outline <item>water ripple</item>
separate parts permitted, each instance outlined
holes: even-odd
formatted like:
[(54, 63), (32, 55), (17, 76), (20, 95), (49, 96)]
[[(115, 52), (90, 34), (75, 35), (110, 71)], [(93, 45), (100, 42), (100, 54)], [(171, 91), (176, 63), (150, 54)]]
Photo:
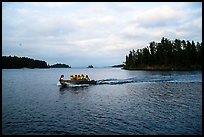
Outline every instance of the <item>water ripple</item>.
[[(104, 78), (100, 84), (88, 87), (66, 88), (61, 89), (54, 84), (59, 75), (66, 72), (68, 75), (71, 71), (77, 73), (82, 70), (62, 69), (55, 71), (52, 70), (41, 73), (37, 70), (25, 70), (27, 73), (23, 73), (16, 70), (9, 70), (7, 74), (3, 77), (2, 84), (2, 132), (6, 135), (202, 135), (202, 83), (200, 74), (184, 73), (184, 75), (175, 75), (160, 75), (165, 72), (127, 71), (110, 71), (114, 74), (99, 70), (92, 70), (89, 75), (94, 73), (93, 77)], [(25, 74), (30, 74), (31, 79), (27, 78), (28, 85), (24, 82)], [(47, 80), (45, 84), (39, 79), (34, 76), (40, 76)], [(108, 73), (113, 79), (105, 77)], [(8, 83), (11, 79), (13, 83)], [(103, 82), (107, 82), (107, 84), (102, 84)]]

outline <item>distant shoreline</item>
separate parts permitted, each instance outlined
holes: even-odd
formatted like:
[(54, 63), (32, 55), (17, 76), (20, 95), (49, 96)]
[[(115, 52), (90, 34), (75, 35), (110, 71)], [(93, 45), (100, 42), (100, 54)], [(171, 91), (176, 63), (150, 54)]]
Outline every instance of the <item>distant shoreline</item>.
[[(137, 70), (152, 71), (202, 71), (202, 68), (198, 69), (200, 68), (180, 68), (164, 67), (165, 66), (158, 67), (160, 66), (154, 67), (156, 66), (152, 67), (149, 66), (145, 67), (129, 68), (123, 67), (119, 67), (119, 66), (117, 67), (95, 67), (95, 69), (102, 68), (119, 68), (125, 70), (131, 70), (129, 71), (133, 70), (131, 71)], [(63, 68), (72, 69), (90, 69), (86, 67), (66, 67), (62, 68), (64, 67), (58, 67), (60, 68), (56, 67), (42, 68), (30, 68), (24, 67), (22, 68), (1, 68), (4, 69), (65, 69)]]

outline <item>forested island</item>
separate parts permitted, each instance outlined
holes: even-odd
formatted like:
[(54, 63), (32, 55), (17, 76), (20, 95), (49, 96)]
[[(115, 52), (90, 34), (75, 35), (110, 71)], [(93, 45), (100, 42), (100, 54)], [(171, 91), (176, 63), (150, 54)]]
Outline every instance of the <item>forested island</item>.
[(150, 45), (142, 49), (139, 49), (130, 51), (129, 55), (126, 56), (126, 60), (123, 69), (134, 70), (201, 70), (202, 68), (202, 41), (201, 43), (197, 42), (196, 45), (194, 41), (188, 41), (176, 39), (174, 40), (170, 40), (166, 38), (163, 37), (159, 43), (154, 42), (154, 41), (150, 42)]
[(64, 64), (60, 64), (60, 63), (52, 65), (50, 65), (45, 61), (39, 60), (35, 60), (27, 57), (7, 56), (2, 56), (2, 68), (5, 69), (12, 69), (29, 68), (31, 69), (36, 68), (70, 68), (71, 66)]
[(64, 64), (56, 63), (58, 64), (51, 65), (50, 68), (71, 68), (71, 66)]
[(5, 56), (2, 56), (2, 68), (5, 69), (12, 69), (27, 68), (49, 68), (49, 64), (48, 66), (47, 62), (40, 60), (36, 60), (26, 57), (8, 56), (9, 57)]
[(86, 68), (93, 68), (93, 65), (90, 65)]

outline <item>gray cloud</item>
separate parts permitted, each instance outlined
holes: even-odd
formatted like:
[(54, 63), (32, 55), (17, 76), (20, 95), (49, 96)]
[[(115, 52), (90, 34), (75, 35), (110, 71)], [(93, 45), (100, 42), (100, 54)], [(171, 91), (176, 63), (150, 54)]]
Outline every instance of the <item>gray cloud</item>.
[(112, 64), (121, 64), (125, 59), (126, 54), (128, 54), (131, 49), (142, 48), (148, 45), (150, 41), (160, 41), (162, 37), (165, 37), (173, 39), (178, 38), (198, 41), (202, 41), (202, 8), (201, 3), (118, 3), (68, 3), (41, 3), (36, 2), (32, 3), (3, 3), (2, 8), (2, 55), (11, 55), (28, 56), (33, 58), (46, 60), (50, 65), (59, 62), (66, 63), (72, 66), (86, 66), (90, 64), (98, 66), (104, 66)]

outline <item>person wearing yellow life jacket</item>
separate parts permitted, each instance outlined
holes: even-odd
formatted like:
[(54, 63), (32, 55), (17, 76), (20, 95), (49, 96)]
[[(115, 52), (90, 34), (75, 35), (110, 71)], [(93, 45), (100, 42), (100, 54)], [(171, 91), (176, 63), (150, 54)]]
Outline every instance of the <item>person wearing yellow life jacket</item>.
[(79, 74), (77, 77), (77, 80), (81, 80), (81, 76)]
[(85, 78), (83, 74), (81, 76), (81, 80), (85, 80)]
[(91, 81), (90, 80), (88, 76), (87, 74), (85, 78), (87, 81)]
[(74, 80), (74, 78), (72, 74), (70, 77), (70, 80)]

